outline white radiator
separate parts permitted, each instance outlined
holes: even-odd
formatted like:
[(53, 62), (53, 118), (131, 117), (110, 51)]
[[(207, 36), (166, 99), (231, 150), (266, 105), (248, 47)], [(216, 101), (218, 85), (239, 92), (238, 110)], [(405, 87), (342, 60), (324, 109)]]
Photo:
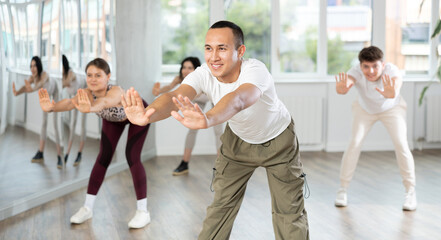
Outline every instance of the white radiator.
[(296, 133), (298, 137), (300, 144), (304, 145), (308, 145), (321, 144), (323, 140), (323, 98), (319, 97), (303, 96), (295, 96), (291, 97), (282, 97), (280, 98), (287, 108), (294, 120), (296, 128)]
[(441, 142), (441, 96), (427, 96), (426, 121), (426, 141), (429, 142)]

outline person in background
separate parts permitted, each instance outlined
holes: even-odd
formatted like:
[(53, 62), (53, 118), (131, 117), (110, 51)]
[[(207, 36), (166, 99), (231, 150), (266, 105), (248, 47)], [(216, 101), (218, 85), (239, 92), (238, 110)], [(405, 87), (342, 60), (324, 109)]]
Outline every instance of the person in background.
[[(304, 179), (303, 166), (300, 160), (299, 147), (294, 128), (294, 123), (287, 109), (277, 96), (273, 78), (263, 63), (255, 59), (243, 59), (245, 49), (243, 33), (240, 27), (230, 21), (220, 21), (213, 24), (207, 32), (205, 40), (205, 63), (187, 76), (178, 88), (157, 98), (149, 107), (145, 108), (139, 95), (132, 87), (121, 99), (129, 121), (141, 126), (167, 118), (171, 115), (189, 129), (203, 129), (228, 122), (221, 139), (222, 143), (219, 156), (215, 162), (213, 186), (215, 193), (213, 202), (207, 209), (207, 214), (198, 240), (214, 239), (228, 239), (231, 233), (234, 221), (244, 197), (248, 181), (257, 167), (262, 167), (266, 169), (272, 201), (272, 217), (275, 236), (276, 240), (289, 239), (309, 239), (309, 228), (303, 193)], [(215, 105), (206, 113), (197, 105), (191, 102), (199, 93), (205, 93)]]
[[(16, 90), (15, 83), (12, 83), (12, 89), (14, 96), (17, 96), (24, 93), (30, 93), (38, 90), (42, 88), (47, 89), (48, 93), (54, 100), (58, 100), (59, 95), (59, 91), (55, 80), (50, 79), (48, 74), (43, 68), (41, 60), (38, 56), (34, 56), (31, 61), (30, 70), (31, 68), (31, 75), (28, 79), (24, 81), (25, 85), (20, 88), (21, 89)], [(32, 158), (31, 162), (36, 163), (40, 163), (44, 162), (44, 154), (43, 154), (45, 146), (47, 134), (47, 129), (48, 113), (44, 112), (43, 114), (42, 125), (40, 133), (40, 137), (39, 148), (37, 152), (33, 158)], [(60, 144), (60, 140), (58, 128), (57, 114), (53, 113), (53, 118), (55, 134), (55, 142), (57, 150), (57, 168), (63, 168), (62, 154), (62, 150)]]
[[(165, 86), (161, 87), (159, 82), (155, 83), (155, 84), (152, 90), (153, 95), (157, 96), (164, 93), (168, 92), (173, 89), (177, 86), (181, 84), (185, 77), (192, 72), (201, 65), (200, 60), (196, 57), (186, 57), (181, 63), (179, 75), (175, 77), (171, 83)], [(189, 166), (188, 166), (195, 143), (198, 130), (196, 129), (189, 129), (186, 137), (185, 144), (184, 154), (181, 162), (178, 166), (173, 172), (174, 176), (182, 175), (188, 173)], [(224, 125), (220, 124), (212, 127), (215, 134), (216, 148), (219, 155), (219, 149), (221, 144), (220, 139), (220, 135), (222, 134)], [(207, 103), (210, 102), (208, 98), (205, 94), (201, 93), (193, 101), (198, 104), (201, 109), (204, 109)]]
[(402, 78), (398, 68), (394, 65), (390, 63), (385, 63), (383, 59), (383, 52), (378, 48), (374, 46), (370, 46), (362, 49), (358, 56), (360, 64), (350, 69), (347, 73), (342, 72), (336, 77), (336, 93), (345, 95), (354, 85), (359, 93), (359, 100), (354, 102), (352, 106), (353, 117), (352, 126), (352, 135), (350, 143), (342, 158), (340, 174), (340, 185), (335, 202), (336, 207), (344, 207), (348, 205), (347, 194), (347, 189), (354, 174), (359, 157), (363, 140), (373, 126), (377, 121), (381, 121), (389, 133), (395, 147), (395, 153), (405, 189), (405, 197), (403, 206), (403, 210), (415, 210), (417, 206), (415, 187), (415, 169), (413, 156), (408, 146), (407, 135), (406, 113), (407, 105), (405, 101), (400, 95), (400, 91), (402, 84)]
[[(129, 125), (127, 142), (126, 147), (126, 158), (132, 175), (137, 201), (137, 210), (134, 217), (128, 223), (128, 228), (141, 228), (147, 225), (150, 221), (150, 215), (147, 209), (147, 181), (145, 171), (141, 159), (141, 151), (149, 129), (149, 125), (141, 126), (133, 124), (128, 121), (124, 110), (121, 104), (121, 96), (125, 92), (120, 86), (112, 86), (109, 82), (111, 74), (109, 66), (106, 61), (100, 58), (90, 61), (86, 67), (86, 73), (87, 89), (78, 89), (76, 96), (70, 99), (64, 99), (58, 102), (51, 101), (46, 90), (42, 88), (39, 92), (40, 104), (44, 112), (53, 112), (69, 111), (75, 108), (84, 113), (95, 112), (102, 120), (102, 131), (100, 143), (100, 150), (90, 176), (85, 202), (83, 206), (70, 219), (71, 223), (80, 224), (93, 217), (93, 208), (97, 194), (103, 182), (107, 169), (110, 164), (118, 142), (124, 130), (126, 125)], [(146, 107), (149, 105), (142, 100), (142, 105)]]
[[(63, 89), (67, 92), (70, 98), (74, 97), (78, 89), (87, 87), (86, 82), (80, 78), (79, 79), (70, 67), (69, 62), (66, 56), (62, 55), (63, 74), (62, 75), (62, 85)], [(72, 147), (76, 127), (78, 111), (77, 109), (73, 109), (70, 119), (69, 135), (67, 147), (65, 154), (64, 161), (66, 165), (68, 157)], [(86, 114), (81, 113), (81, 133), (79, 147), (77, 156), (73, 164), (74, 166), (78, 166), (80, 164), (82, 156), (82, 152), (86, 138)]]

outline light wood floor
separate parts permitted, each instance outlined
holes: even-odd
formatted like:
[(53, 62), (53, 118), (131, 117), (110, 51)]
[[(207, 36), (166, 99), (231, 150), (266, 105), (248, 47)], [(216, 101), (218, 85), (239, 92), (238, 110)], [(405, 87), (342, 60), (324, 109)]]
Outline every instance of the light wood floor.
[(39, 142), (39, 135), (32, 132), (28, 131), (21, 127), (8, 126), (6, 132), (0, 136), (0, 208), (12, 202), (17, 201), (32, 194), (50, 189), (58, 185), (72, 180), (81, 177), (89, 176), (99, 150), (99, 140), (87, 138), (85, 146), (83, 150), (81, 163), (78, 167), (73, 167), (73, 163), (77, 155), (78, 149), (78, 136), (74, 141), (68, 161), (64, 169), (57, 169), (57, 156), (55, 144), (47, 138), (44, 154), (45, 159), (43, 163), (31, 163), (32, 158), (38, 150)]
[[(83, 203), (86, 190), (85, 188), (0, 222), (0, 239), (175, 239), (196, 239), (202, 225), (206, 210), (213, 197), (210, 187), (212, 168), (215, 156), (194, 156), (190, 165), (190, 175), (174, 177), (170, 174), (180, 161), (178, 156), (155, 157), (144, 163), (148, 179), (148, 207), (153, 220), (145, 229), (129, 230), (127, 224), (136, 210), (136, 200), (130, 173), (126, 170), (106, 179), (98, 195), (95, 206), (93, 219), (81, 225), (70, 225), (69, 219)], [(404, 198), (404, 190), (393, 152), (363, 152), (356, 173), (349, 189), (349, 206), (345, 208), (335, 208), (333, 203), (338, 185), (339, 166), (342, 153), (302, 152), (302, 158), (311, 194), (305, 202), (308, 213), (311, 239), (351, 239), (441, 239), (441, 150), (413, 151), (416, 165), (418, 208), (415, 212), (403, 212), (401, 208)], [(243, 240), (274, 239), (271, 218), (271, 205), (265, 170), (259, 167), (248, 184), (246, 195), (234, 226), (230, 239)], [(0, 198), (6, 197), (1, 193)]]

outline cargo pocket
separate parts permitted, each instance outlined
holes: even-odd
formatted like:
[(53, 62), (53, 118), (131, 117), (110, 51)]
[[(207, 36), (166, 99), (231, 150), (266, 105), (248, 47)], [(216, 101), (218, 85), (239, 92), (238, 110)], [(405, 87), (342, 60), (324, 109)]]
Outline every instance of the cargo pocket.
[(224, 171), (227, 166), (229, 162), (224, 160), (219, 160), (219, 157), (217, 161), (216, 159), (215, 167), (213, 168), (212, 181), (211, 179), (210, 189), (212, 192), (216, 191), (217, 187), (215, 186), (217, 185), (216, 182), (219, 178), (219, 177), (223, 175)]

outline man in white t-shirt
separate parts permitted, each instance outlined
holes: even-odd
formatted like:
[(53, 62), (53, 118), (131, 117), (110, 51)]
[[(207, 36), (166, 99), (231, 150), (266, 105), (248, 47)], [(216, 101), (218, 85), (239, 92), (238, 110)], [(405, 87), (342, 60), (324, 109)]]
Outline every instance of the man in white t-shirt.
[[(294, 124), (289, 113), (283, 103), (278, 99), (272, 77), (263, 63), (255, 59), (243, 60), (245, 49), (242, 30), (236, 24), (226, 21), (219, 21), (211, 26), (207, 33), (205, 41), (205, 57), (206, 63), (188, 75), (177, 90), (162, 95), (145, 109), (137, 92), (130, 88), (123, 100), (123, 105), (128, 118), (133, 124), (144, 125), (166, 118), (171, 115), (189, 129), (204, 129), (224, 122), (228, 123), (224, 133), (221, 137), (222, 143), (220, 154), (215, 163), (215, 177), (213, 183), (215, 194), (213, 202), (207, 209), (207, 216), (198, 239), (228, 239), (231, 232), (234, 220), (239, 210), (245, 191), (247, 182), (256, 168), (261, 166), (266, 168), (272, 201), (273, 225), (276, 239), (309, 239), (309, 230), (306, 211), (304, 207), (303, 193), (304, 175), (299, 156), (298, 142), (294, 130)], [(216, 106), (204, 114), (197, 104), (190, 102), (199, 93), (205, 93)], [(181, 116), (176, 110), (181, 110)]]
[(339, 207), (347, 206), (347, 189), (352, 178), (359, 158), (362, 142), (365, 137), (375, 122), (381, 121), (386, 128), (390, 135), (395, 147), (395, 153), (406, 192), (403, 210), (415, 210), (417, 206), (415, 187), (415, 177), (414, 160), (409, 148), (407, 138), (406, 111), (407, 106), (405, 101), (400, 95), (400, 89), (402, 85), (402, 78), (398, 68), (392, 64), (383, 62), (383, 52), (375, 46), (371, 46), (361, 50), (358, 57), (360, 64), (352, 68), (346, 73), (340, 73), (336, 77), (336, 90), (338, 94), (346, 94), (352, 86), (355, 86), (359, 94), (359, 100), (354, 102), (352, 108), (353, 112), (352, 135), (351, 141), (342, 158), (340, 176), (341, 185), (334, 204)]

